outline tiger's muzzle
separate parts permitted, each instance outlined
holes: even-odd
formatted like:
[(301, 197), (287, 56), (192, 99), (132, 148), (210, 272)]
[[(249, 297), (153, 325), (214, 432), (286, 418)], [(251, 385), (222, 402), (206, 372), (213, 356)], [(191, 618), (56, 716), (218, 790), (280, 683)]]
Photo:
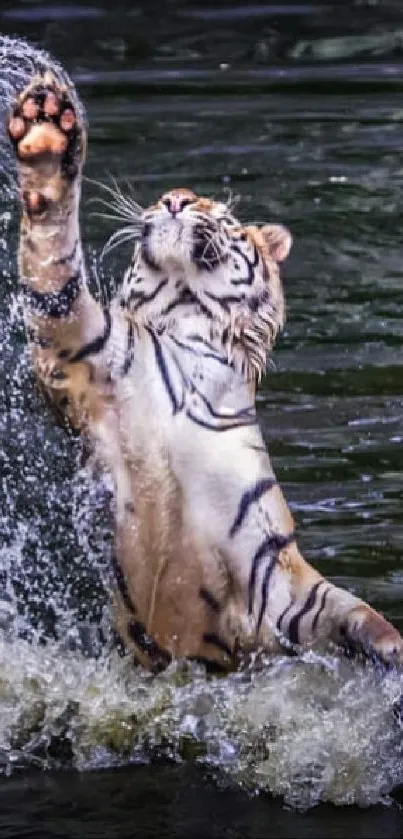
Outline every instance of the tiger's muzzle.
[(156, 270), (168, 270), (172, 267), (181, 268), (185, 271), (192, 267), (202, 270), (212, 271), (225, 261), (226, 255), (222, 242), (218, 236), (217, 224), (192, 219), (190, 214), (182, 213), (168, 216), (166, 212), (158, 212), (154, 217), (145, 220), (141, 240), (141, 251), (143, 259), (149, 268)]

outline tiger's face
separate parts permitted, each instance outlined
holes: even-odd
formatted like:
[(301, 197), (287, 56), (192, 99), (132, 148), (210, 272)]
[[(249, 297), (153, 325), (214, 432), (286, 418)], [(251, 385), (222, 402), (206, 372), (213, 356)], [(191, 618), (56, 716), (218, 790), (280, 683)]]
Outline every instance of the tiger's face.
[(210, 330), (212, 325), (230, 336), (231, 348), (235, 344), (244, 368), (260, 375), (265, 365), (266, 355), (284, 321), (284, 300), (278, 265), (288, 256), (291, 245), (291, 234), (282, 225), (242, 226), (225, 203), (198, 196), (188, 189), (175, 189), (164, 194), (156, 203), (138, 215), (136, 233), (137, 242), (132, 262), (125, 276), (120, 303), (140, 322), (157, 325), (160, 330), (196, 315), (200, 329), (201, 318), (205, 318), (205, 328)]
[[(175, 189), (164, 194), (156, 203), (144, 212), (142, 220), (141, 252), (144, 262), (156, 270), (168, 270), (173, 267), (182, 268), (186, 271), (205, 272), (212, 273), (224, 265), (234, 253), (235, 245), (241, 258), (255, 247), (257, 251), (252, 262), (256, 263), (256, 256), (261, 259), (261, 270), (265, 274), (266, 264), (270, 259), (275, 262), (282, 261), (288, 254), (291, 244), (290, 234), (283, 228), (276, 226), (277, 236), (276, 248), (270, 246), (262, 228), (259, 235), (257, 228), (243, 228), (224, 203), (215, 201), (199, 196), (187, 189)], [(233, 279), (240, 285), (242, 281), (240, 276)]]

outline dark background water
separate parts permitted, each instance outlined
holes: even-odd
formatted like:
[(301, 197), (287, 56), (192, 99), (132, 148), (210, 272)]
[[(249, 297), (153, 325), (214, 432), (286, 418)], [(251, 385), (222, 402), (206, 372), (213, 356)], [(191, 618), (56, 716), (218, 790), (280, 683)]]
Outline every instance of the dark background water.
[[(402, 221), (403, 13), (401, 2), (303, 2), (245, 5), (226, 2), (60, 3), (2, 2), (0, 11), (1, 33), (25, 37), (55, 54), (75, 79), (89, 113), (90, 137), (87, 176), (104, 181), (109, 171), (122, 185), (128, 180), (140, 202), (147, 205), (166, 188), (181, 185), (206, 194), (223, 195), (228, 187), (240, 197), (239, 214), (243, 220), (282, 221), (292, 229), (295, 246), (284, 273), (288, 312), (287, 326), (275, 353), (275, 367), (259, 391), (260, 418), (278, 475), (295, 515), (304, 552), (323, 573), (369, 600), (403, 631), (402, 513), (403, 317)], [(3, 353), (0, 373), (6, 409), (0, 422), (3, 491), (4, 585), (17, 610), (22, 635), (34, 628), (44, 638), (98, 622), (106, 609), (104, 585), (110, 541), (109, 527), (91, 515), (76, 528), (81, 495), (73, 477), (80, 448), (54, 427), (37, 397), (23, 354), (24, 333), (12, 313), (16, 212), (8, 223), (10, 201), (5, 193), (2, 209), (8, 244), (3, 247), (2, 321)], [(195, 768), (156, 766), (96, 774), (13, 776), (0, 784), (0, 828), (4, 837), (247, 836), (402, 836), (402, 816), (397, 809), (337, 810), (323, 806), (301, 817), (264, 796), (250, 799), (239, 790), (222, 789)], [(97, 187), (87, 182), (84, 190), (83, 225), (91, 266), (111, 229), (92, 214)], [(111, 287), (125, 265), (123, 252), (98, 269), (105, 287)]]

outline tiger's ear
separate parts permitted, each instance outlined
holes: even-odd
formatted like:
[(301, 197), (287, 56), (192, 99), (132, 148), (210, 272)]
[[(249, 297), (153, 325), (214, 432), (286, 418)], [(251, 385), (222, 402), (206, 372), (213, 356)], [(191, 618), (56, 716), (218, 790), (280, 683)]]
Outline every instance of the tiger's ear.
[(259, 229), (263, 237), (271, 258), (278, 263), (283, 261), (288, 257), (292, 243), (292, 237), (290, 231), (282, 225), (272, 224), (268, 224)]

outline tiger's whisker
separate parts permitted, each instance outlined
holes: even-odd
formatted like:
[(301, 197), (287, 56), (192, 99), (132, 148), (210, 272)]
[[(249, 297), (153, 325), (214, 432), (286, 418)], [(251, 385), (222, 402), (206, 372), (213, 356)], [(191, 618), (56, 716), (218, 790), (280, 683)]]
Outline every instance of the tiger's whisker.
[[(116, 203), (115, 208), (118, 206), (121, 209), (129, 213), (131, 218), (133, 215), (138, 216), (143, 213), (143, 209), (131, 196), (126, 197), (121, 190), (115, 178), (111, 177), (113, 183), (113, 187), (107, 184), (85, 176), (85, 180), (93, 184), (102, 189), (110, 195), (111, 195)], [(103, 199), (97, 199), (101, 201)]]
[(112, 220), (120, 221), (129, 222), (133, 224), (137, 224), (141, 223), (139, 217), (129, 213), (124, 209), (117, 205), (112, 202), (111, 203), (104, 201), (101, 199), (95, 199), (95, 202), (103, 206), (108, 210), (114, 211), (107, 214), (102, 212), (93, 211), (90, 215), (97, 215), (101, 217), (108, 218)]
[(103, 247), (100, 257), (101, 260), (112, 250), (124, 243), (128, 241), (134, 241), (139, 238), (140, 231), (137, 229), (130, 226), (122, 228), (114, 233), (111, 236)]
[(125, 244), (130, 241), (133, 241), (133, 237), (129, 236), (113, 243), (107, 242), (102, 251), (100, 255), (100, 260), (102, 261), (114, 250), (118, 247)]
[[(94, 211), (90, 213), (90, 217), (98, 217), (110, 220), (117, 221), (124, 221), (122, 222), (132, 221), (125, 216), (109, 213)], [(136, 223), (133, 219), (133, 223), (132, 226), (141, 229), (144, 225), (139, 221)]]
[(134, 210), (138, 213), (143, 213), (143, 208), (130, 196), (124, 195), (117, 182), (113, 176), (112, 178), (113, 182), (115, 186), (115, 193), (120, 202), (130, 210)]

